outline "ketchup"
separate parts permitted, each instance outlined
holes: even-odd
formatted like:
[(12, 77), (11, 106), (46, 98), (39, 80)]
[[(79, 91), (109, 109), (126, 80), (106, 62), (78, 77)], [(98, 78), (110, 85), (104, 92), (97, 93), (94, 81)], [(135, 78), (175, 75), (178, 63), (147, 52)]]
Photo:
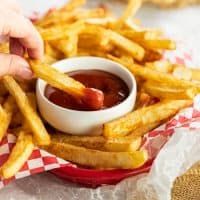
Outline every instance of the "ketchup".
[[(79, 70), (72, 72), (68, 73), (69, 76), (85, 85), (86, 87), (86, 93), (90, 93), (92, 91), (88, 90), (87, 92), (87, 88), (93, 88), (102, 91), (104, 95), (103, 105), (100, 109), (105, 109), (110, 108), (119, 104), (125, 100), (128, 97), (129, 93), (129, 89), (125, 82), (123, 80), (116, 76), (110, 73), (104, 71), (96, 70)], [(92, 99), (91, 99), (84, 100), (78, 99), (64, 92), (49, 85), (48, 84), (45, 90), (45, 95), (48, 100), (55, 104), (68, 109), (83, 111), (92, 111), (96, 109), (90, 107), (89, 105), (93, 104)], [(101, 94), (100, 97), (101, 99)]]

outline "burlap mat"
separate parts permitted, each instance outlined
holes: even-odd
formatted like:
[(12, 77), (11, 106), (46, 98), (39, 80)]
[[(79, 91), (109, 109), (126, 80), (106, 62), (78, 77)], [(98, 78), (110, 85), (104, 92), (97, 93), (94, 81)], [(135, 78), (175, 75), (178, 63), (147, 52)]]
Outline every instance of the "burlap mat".
[(196, 164), (183, 175), (177, 178), (174, 183), (172, 191), (172, 200), (200, 200), (200, 163), (199, 163), (197, 164)]

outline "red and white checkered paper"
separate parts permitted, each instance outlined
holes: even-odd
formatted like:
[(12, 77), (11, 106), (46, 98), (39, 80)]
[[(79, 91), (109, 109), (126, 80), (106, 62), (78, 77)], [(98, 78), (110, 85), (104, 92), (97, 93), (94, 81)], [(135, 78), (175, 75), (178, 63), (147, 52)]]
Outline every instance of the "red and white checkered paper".
[[(163, 146), (169, 139), (171, 135), (175, 133), (177, 128), (182, 127), (187, 128), (188, 132), (192, 129), (200, 128), (200, 98), (196, 98), (193, 107), (186, 109), (177, 115), (167, 123), (152, 131), (147, 134), (144, 138), (142, 149), (143, 148), (147, 149), (149, 154), (149, 159), (155, 158), (158, 153)], [(2, 188), (6, 185), (12, 181), (35, 174), (41, 173), (47, 171), (69, 165), (72, 167), (76, 167), (76, 166), (45, 151), (36, 147), (29, 159), (22, 168), (13, 178), (6, 180), (0, 179), (0, 188)], [(181, 44), (177, 51), (175, 51), (172, 53), (164, 53), (164, 59), (168, 59), (174, 63), (183, 64), (188, 66), (192, 66), (192, 58), (190, 53), (185, 52), (184, 48)], [(15, 145), (16, 137), (9, 132), (6, 137), (0, 142), (0, 166), (6, 161), (14, 145)]]

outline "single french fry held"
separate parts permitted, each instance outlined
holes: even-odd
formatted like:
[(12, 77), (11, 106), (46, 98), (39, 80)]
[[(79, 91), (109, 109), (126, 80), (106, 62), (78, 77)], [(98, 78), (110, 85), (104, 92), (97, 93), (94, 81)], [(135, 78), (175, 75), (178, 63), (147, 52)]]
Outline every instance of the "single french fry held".
[(85, 87), (84, 85), (77, 81), (76, 81), (65, 74), (46, 64), (42, 63), (39, 61), (30, 61), (30, 64), (32, 69), (36, 76), (44, 80), (52, 86), (59, 89), (64, 91), (74, 96), (83, 96)]

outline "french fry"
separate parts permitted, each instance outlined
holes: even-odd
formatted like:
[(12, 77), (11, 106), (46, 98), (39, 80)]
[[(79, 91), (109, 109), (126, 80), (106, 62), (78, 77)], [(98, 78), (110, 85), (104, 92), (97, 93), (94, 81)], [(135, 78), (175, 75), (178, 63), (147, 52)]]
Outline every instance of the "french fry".
[(121, 17), (119, 18), (116, 24), (116, 27), (119, 29), (123, 26), (125, 22), (133, 16), (134, 16), (141, 6), (142, 2), (141, 0), (129, 0), (128, 5)]
[[(58, 50), (58, 49), (53, 46), (55, 46), (54, 43), (55, 42), (53, 41), (49, 42), (45, 42), (45, 56), (47, 56), (47, 55), (55, 59), (55, 60), (59, 60), (59, 59), (63, 58), (63, 53)], [(53, 43), (52, 45), (51, 43), (52, 43)]]
[(21, 131), (17, 140), (16, 144), (12, 150), (11, 154), (9, 156), (8, 160), (3, 165), (0, 169), (0, 176), (6, 179), (13, 177), (23, 166), (30, 156), (34, 148), (33, 139), (31, 135), (22, 131)]
[(54, 11), (50, 13), (47, 13), (47, 15), (41, 19), (40, 19), (35, 22), (35, 26), (38, 28), (44, 28), (44, 29), (52, 27), (61, 23), (73, 23), (75, 19), (75, 16), (79, 13), (76, 10), (75, 11), (69, 12), (60, 12)]
[(184, 80), (187, 80), (192, 81), (190, 80), (196, 81), (200, 81), (200, 70), (198, 69), (188, 68), (184, 66), (175, 65), (174, 67), (173, 74), (176, 78)]
[(106, 53), (102, 51), (97, 50), (99, 49), (95, 49), (89, 48), (91, 49), (87, 48), (85, 49), (79, 48), (78, 51), (78, 56), (93, 56), (102, 57), (106, 57)]
[(178, 79), (189, 81), (193, 80), (192, 79), (192, 72), (189, 68), (179, 67), (175, 67), (174, 71), (173, 72), (173, 76), (177, 78)]
[(127, 136), (124, 138), (128, 138), (127, 139), (129, 138), (136, 137), (141, 137), (148, 133), (149, 132), (156, 128), (164, 122), (162, 121), (158, 121), (160, 122), (151, 123), (144, 126), (138, 128), (133, 131)]
[(41, 29), (40, 27), (39, 31), (44, 41), (49, 41), (65, 39), (71, 36), (71, 35), (79, 33), (84, 27), (84, 22), (82, 21), (78, 21), (74, 23), (69, 25), (69, 24), (63, 26), (59, 25), (45, 29)]
[(106, 151), (115, 152), (119, 152), (134, 151), (138, 150), (141, 144), (141, 137), (133, 137), (125, 138), (127, 137), (120, 138), (116, 138), (108, 140), (102, 136), (68, 136), (70, 135), (56, 133), (56, 134), (51, 135), (51, 138), (53, 142), (56, 142), (69, 144), (73, 145), (87, 148), (92, 149)]
[(66, 39), (61, 40), (57, 41), (56, 41), (52, 43), (55, 48), (56, 49), (63, 53), (66, 57), (72, 57), (77, 55), (78, 47), (78, 35), (74, 34), (75, 35), (72, 35)]
[(77, 8), (85, 4), (87, 2), (84, 0), (72, 0), (69, 2), (60, 9), (57, 9), (47, 13), (42, 19), (37, 20), (35, 24), (38, 26), (43, 27), (47, 27), (53, 24), (55, 24), (61, 22), (70, 22), (75, 17), (78, 12), (76, 11), (76, 7)]
[(141, 42), (139, 41), (148, 40), (154, 40), (158, 38), (160, 34), (157, 30), (135, 30), (131, 29), (133, 30), (121, 30), (120, 33), (121, 34), (131, 40)]
[(176, 45), (174, 41), (166, 39), (156, 39), (158, 40), (154, 39), (156, 40), (144, 40), (138, 43), (142, 44), (141, 45), (147, 49), (154, 49), (152, 50), (159, 49), (174, 50), (176, 49)]
[(190, 69), (192, 74), (192, 80), (199, 81), (200, 81), (200, 70), (198, 69)]
[(139, 76), (147, 80), (150, 80), (165, 83), (172, 87), (178, 87), (182, 88), (187, 89), (191, 87), (196, 88), (199, 92), (200, 90), (200, 86), (197, 84), (193, 83), (189, 81), (180, 80), (169, 74), (167, 74), (153, 70), (147, 68), (143, 68), (140, 66), (135, 64), (131, 66), (129, 64), (128, 69), (131, 71), (137, 76)]
[[(109, 37), (108, 33), (105, 28), (95, 25), (85, 25), (85, 28), (81, 31), (79, 39), (79, 46), (83, 48), (88, 46), (88, 43), (96, 44), (100, 46), (101, 47), (105, 48), (109, 43)], [(85, 41), (82, 41), (82, 45), (81, 42), (81, 41), (88, 37), (89, 42), (88, 40), (87, 44)]]
[(51, 65), (56, 62), (57, 62), (57, 59), (48, 55), (45, 55), (43, 59), (43, 62), (48, 64)]
[(109, 38), (112, 43), (118, 47), (122, 49), (131, 55), (137, 60), (139, 60), (139, 61), (143, 59), (145, 52), (143, 48), (139, 45), (138, 44), (133, 42), (126, 38), (116, 32), (110, 30), (109, 29), (107, 33), (109, 36)]
[(139, 92), (137, 95), (136, 106), (135, 104), (135, 109), (138, 109), (152, 105), (158, 102), (158, 100), (157, 98), (156, 100), (154, 96), (150, 96), (147, 92), (146, 94), (143, 90), (143, 92)]
[[(193, 101), (187, 100), (169, 100), (167, 101), (161, 102), (154, 105), (137, 110), (123, 117), (113, 121), (105, 124), (104, 127), (104, 131), (103, 133), (106, 138), (110, 138), (123, 136), (127, 135), (136, 129), (142, 126), (145, 126), (149, 124), (159, 122), (169, 118), (173, 116), (182, 109), (191, 105)], [(162, 111), (164, 110), (165, 112)]]
[(2, 43), (4, 44), (0, 44), (0, 53), (9, 53), (9, 43)]
[(7, 115), (3, 109), (1, 105), (0, 106), (0, 119), (1, 123), (0, 130), (0, 141), (1, 141), (5, 134), (7, 130), (7, 122), (6, 124), (7, 120)]
[(73, 145), (62, 143), (52, 142), (49, 146), (44, 148), (49, 152), (52, 153), (66, 160), (79, 164), (83, 166), (87, 166), (97, 168), (102, 168), (106, 169), (110, 168), (131, 169), (136, 168), (141, 166), (146, 162), (147, 158), (147, 153), (146, 151), (124, 152), (105, 152), (91, 149), (87, 149), (82, 147), (78, 147)]
[(1, 124), (0, 129), (0, 142), (6, 133), (9, 126), (11, 122), (14, 109), (15, 105), (14, 99), (10, 96), (10, 98), (9, 96), (3, 106), (3, 109), (0, 105), (0, 115), (1, 121), (0, 119)]
[(144, 67), (141, 66), (137, 64), (130, 65), (130, 64), (125, 62), (118, 58), (111, 55), (107, 55), (107, 57), (115, 61), (120, 63), (125, 66), (135, 75), (140, 77), (144, 79), (166, 84), (170, 87), (175, 87), (185, 89), (193, 88), (197, 90), (198, 91), (200, 91), (200, 86), (197, 84), (189, 81), (181, 80), (177, 79), (177, 78), (170, 74), (167, 74), (157, 71)]
[(37, 144), (42, 145), (48, 145), (50, 142), (50, 138), (40, 118), (29, 102), (28, 98), (24, 92), (13, 78), (9, 76), (5, 76), (3, 79), (3, 81), (6, 87), (10, 93), (14, 98), (21, 112), (24, 116), (27, 121), (36, 141)]
[(95, 25), (101, 26), (107, 28), (108, 28), (110, 24), (112, 24), (116, 22), (116, 19), (111, 16), (106, 16), (108, 17), (100, 18), (91, 18), (85, 19), (86, 24)]
[(143, 60), (140, 62), (144, 63), (153, 62), (160, 60), (162, 57), (162, 52), (161, 52), (158, 50), (146, 50), (145, 53)]
[(65, 74), (61, 72), (60, 72), (54, 68), (39, 61), (35, 61), (31, 60), (30, 63), (32, 69), (36, 76), (44, 80), (51, 85), (72, 95), (77, 96), (83, 96), (84, 94), (84, 92), (85, 86), (80, 83), (81, 82), (76, 81)]
[[(36, 97), (34, 93), (27, 93), (27, 96), (31, 106), (36, 113), (37, 111), (37, 104)], [(23, 128), (21, 129), (27, 132), (29, 132), (29, 130), (30, 130), (28, 121), (24, 118), (23, 117), (22, 126), (21, 128)]]
[(21, 112), (17, 109), (14, 113), (13, 112), (12, 119), (10, 124), (10, 128), (13, 129), (17, 128), (22, 125), (22, 123), (24, 119), (24, 118)]
[(199, 92), (194, 88), (182, 89), (180, 88), (170, 87), (166, 85), (159, 84), (158, 82), (154, 82), (148, 81), (143, 84), (143, 86), (144, 90), (149, 94), (152, 96), (162, 99), (193, 99)]
[(114, 138), (110, 140), (107, 140), (104, 146), (104, 150), (106, 151), (115, 152), (133, 152), (138, 150), (141, 144), (142, 140), (142, 138), (141, 137), (129, 136), (131, 137), (118, 138)]
[(161, 60), (163, 61), (158, 61), (146, 63), (145, 66), (146, 67), (147, 67), (154, 70), (165, 73), (171, 73), (173, 70), (173, 65), (167, 60)]

